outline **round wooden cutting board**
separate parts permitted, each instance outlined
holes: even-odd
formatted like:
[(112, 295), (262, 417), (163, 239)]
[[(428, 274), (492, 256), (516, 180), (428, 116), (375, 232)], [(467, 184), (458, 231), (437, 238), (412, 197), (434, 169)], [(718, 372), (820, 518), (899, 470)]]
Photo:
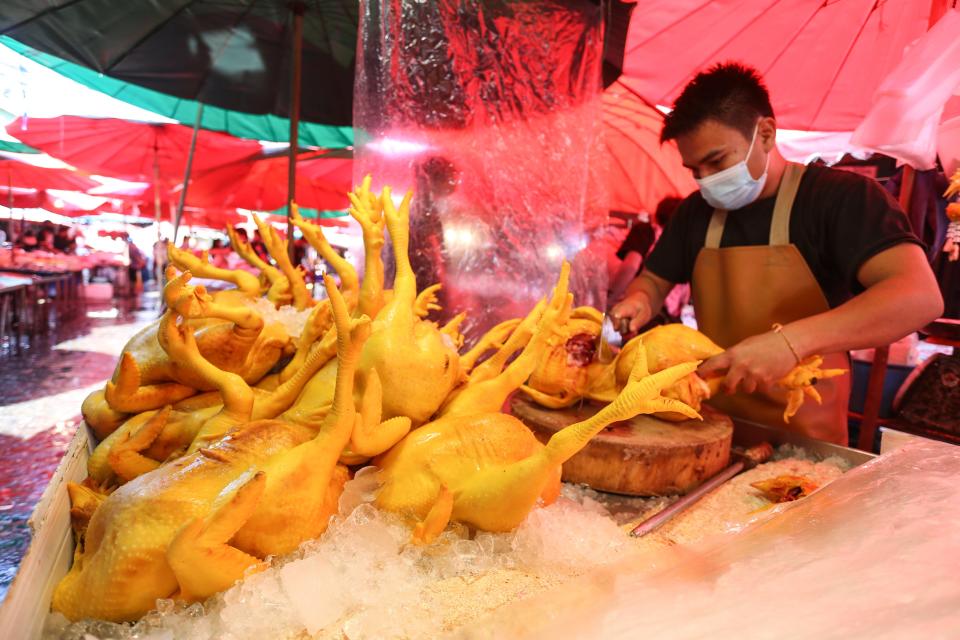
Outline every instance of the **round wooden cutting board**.
[[(701, 412), (704, 420), (673, 423), (642, 415), (625, 422), (615, 423), (593, 438), (584, 449), (563, 465), (563, 481), (586, 484), (595, 490), (639, 496), (669, 495), (688, 492), (729, 465), (733, 423), (729, 417), (704, 406)], [(511, 401), (512, 413), (526, 424), (541, 442), (545, 442), (558, 430), (596, 414), (601, 407), (589, 403), (560, 410), (547, 409), (518, 394)]]

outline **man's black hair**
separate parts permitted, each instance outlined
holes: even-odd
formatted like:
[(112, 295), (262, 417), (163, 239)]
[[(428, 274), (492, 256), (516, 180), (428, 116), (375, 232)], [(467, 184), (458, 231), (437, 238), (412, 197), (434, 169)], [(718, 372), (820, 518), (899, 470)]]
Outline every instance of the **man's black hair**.
[(774, 117), (768, 91), (759, 73), (753, 68), (734, 62), (718, 64), (699, 74), (685, 87), (676, 101), (673, 109), (665, 118), (661, 136), (661, 142), (675, 139), (679, 136), (694, 131), (705, 121), (714, 120), (738, 130), (748, 139), (752, 137), (757, 120), (762, 117)]

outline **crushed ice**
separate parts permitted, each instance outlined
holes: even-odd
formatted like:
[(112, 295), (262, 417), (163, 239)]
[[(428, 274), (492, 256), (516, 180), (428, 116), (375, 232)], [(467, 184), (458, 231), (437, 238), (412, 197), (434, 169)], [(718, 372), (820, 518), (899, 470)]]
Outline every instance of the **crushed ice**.
[(348, 638), (432, 637), (441, 626), (443, 612), (425, 606), (427, 590), (439, 581), (454, 578), (468, 579), (496, 569), (516, 569), (547, 578), (562, 579), (623, 558), (634, 550), (627, 537), (596, 498), (596, 492), (566, 484), (559, 500), (549, 507), (535, 509), (516, 531), (505, 533), (469, 532), (466, 527), (451, 527), (431, 546), (410, 545), (411, 528), (396, 516), (378, 510), (371, 504), (377, 488), (375, 468), (367, 467), (346, 484), (337, 515), (322, 538), (308, 542), (292, 555), (273, 560), (270, 570), (251, 575), (227, 591), (204, 603), (186, 607), (167, 600), (158, 601), (158, 608), (133, 626), (91, 621), (71, 624), (55, 613), (49, 617), (45, 637), (75, 640), (138, 639), (234, 640), (297, 637), (303, 634), (340, 637), (340, 629)]
[(838, 467), (843, 473), (851, 469), (851, 463), (846, 459), (837, 455), (832, 455), (825, 458), (814, 453), (801, 446), (789, 443), (785, 443), (776, 448), (771, 459), (775, 461), (788, 459), (805, 460), (817, 463), (823, 463), (832, 465)]
[(244, 302), (258, 312), (266, 323), (278, 323), (282, 325), (290, 337), (295, 338), (299, 337), (312, 310), (309, 308), (299, 311), (291, 305), (286, 305), (276, 308), (266, 297), (259, 297)]

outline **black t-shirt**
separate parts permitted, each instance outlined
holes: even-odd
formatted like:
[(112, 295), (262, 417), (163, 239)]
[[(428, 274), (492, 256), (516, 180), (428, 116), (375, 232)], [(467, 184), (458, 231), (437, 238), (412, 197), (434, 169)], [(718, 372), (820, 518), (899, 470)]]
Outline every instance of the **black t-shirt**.
[[(856, 275), (863, 263), (876, 254), (903, 242), (921, 244), (911, 230), (907, 219), (895, 200), (875, 181), (855, 173), (810, 165), (803, 175), (791, 213), (790, 242), (796, 246), (806, 261), (832, 308), (864, 290)], [(674, 283), (689, 283), (697, 255), (703, 246), (713, 210), (697, 191), (685, 199), (663, 233), (647, 260), (646, 267), (654, 274)], [(768, 197), (728, 214), (720, 247), (768, 245), (775, 197)]]

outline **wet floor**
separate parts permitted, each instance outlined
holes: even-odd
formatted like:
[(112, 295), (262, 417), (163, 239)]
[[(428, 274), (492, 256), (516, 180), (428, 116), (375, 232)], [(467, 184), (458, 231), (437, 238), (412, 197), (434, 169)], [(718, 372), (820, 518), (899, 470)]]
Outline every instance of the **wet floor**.
[(75, 433), (80, 421), (80, 404), (89, 392), (101, 386), (112, 373), (123, 345), (141, 327), (157, 317), (158, 295), (149, 293), (135, 298), (85, 304), (68, 320), (60, 322), (52, 317), (49, 334), (15, 355), (9, 343), (0, 344), (0, 602), (4, 597), (31, 539), (27, 521)]

